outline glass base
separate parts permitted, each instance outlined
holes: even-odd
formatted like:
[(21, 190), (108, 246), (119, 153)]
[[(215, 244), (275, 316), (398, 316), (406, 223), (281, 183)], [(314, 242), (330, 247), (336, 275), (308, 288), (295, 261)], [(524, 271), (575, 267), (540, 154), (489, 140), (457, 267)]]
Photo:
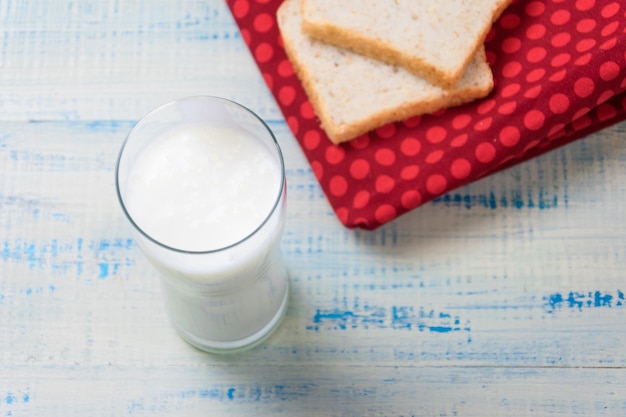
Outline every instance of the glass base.
[(235, 353), (253, 348), (266, 340), (274, 331), (278, 327), (285, 315), (288, 304), (290, 290), (288, 280), (284, 297), (278, 310), (275, 315), (269, 323), (256, 333), (241, 340), (226, 342), (218, 342), (201, 339), (180, 328), (174, 324), (174, 328), (181, 338), (194, 347), (207, 353), (226, 354)]

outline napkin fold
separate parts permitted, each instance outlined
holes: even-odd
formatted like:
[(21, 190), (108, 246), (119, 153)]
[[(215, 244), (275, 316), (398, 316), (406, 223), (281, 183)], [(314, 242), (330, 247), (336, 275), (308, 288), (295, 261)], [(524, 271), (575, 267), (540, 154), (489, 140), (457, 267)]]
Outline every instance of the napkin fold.
[(276, 11), (282, 0), (226, 0), (244, 39), (266, 82), (338, 218), (346, 227), (372, 230), (458, 187), (581, 138), (626, 119), (626, 4), (620, 1), (604, 0), (544, 0), (514, 1), (494, 24), (485, 42), (488, 59), (494, 74), (495, 88), (488, 97), (465, 105), (387, 125), (344, 144), (335, 145), (330, 142), (319, 125), (311, 105), (284, 52), (276, 21)]

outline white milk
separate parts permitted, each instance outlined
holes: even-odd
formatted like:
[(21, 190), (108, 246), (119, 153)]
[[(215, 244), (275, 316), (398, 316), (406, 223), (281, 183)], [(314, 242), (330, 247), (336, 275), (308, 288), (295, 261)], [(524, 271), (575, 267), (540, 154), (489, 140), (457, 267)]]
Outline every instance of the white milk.
[(288, 279), (279, 248), (285, 217), (283, 172), (279, 152), (272, 153), (268, 146), (245, 131), (195, 122), (180, 125), (156, 138), (129, 165), (125, 183), (120, 186), (120, 193), (129, 217), (143, 233), (136, 233), (135, 238), (147, 258), (161, 271), (165, 303), (172, 323), (184, 339), (201, 349), (215, 351), (235, 349), (260, 341), (280, 320), (286, 308), (288, 295)]
[(271, 212), (278, 198), (281, 187), (281, 167), (263, 144), (241, 131), (199, 123), (184, 125), (166, 132), (144, 151), (136, 161), (128, 177), (126, 205), (131, 217), (144, 232), (161, 243), (177, 249), (196, 252), (220, 249), (238, 242), (256, 230)]

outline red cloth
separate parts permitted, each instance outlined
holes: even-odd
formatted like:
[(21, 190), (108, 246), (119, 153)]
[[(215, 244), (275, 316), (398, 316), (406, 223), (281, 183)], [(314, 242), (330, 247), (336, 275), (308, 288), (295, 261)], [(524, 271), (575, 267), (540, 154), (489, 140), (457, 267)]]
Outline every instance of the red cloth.
[(245, 41), (338, 218), (348, 228), (374, 229), (425, 203), (474, 180), (578, 139), (626, 118), (626, 4), (621, 0), (548, 0), (514, 1), (494, 25), (485, 42), (488, 58), (494, 74), (495, 89), (487, 98), (462, 106), (388, 125), (342, 145), (333, 145), (320, 128), (311, 106), (283, 50), (274, 14), (282, 0), (226, 0)]

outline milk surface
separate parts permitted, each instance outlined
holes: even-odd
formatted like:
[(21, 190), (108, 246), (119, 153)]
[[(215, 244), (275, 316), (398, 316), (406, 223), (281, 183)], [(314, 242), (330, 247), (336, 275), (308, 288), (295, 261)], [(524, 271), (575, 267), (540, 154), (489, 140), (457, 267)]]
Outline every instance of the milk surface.
[(264, 145), (243, 131), (201, 123), (188, 123), (169, 130), (156, 139), (136, 160), (128, 176), (125, 202), (128, 213), (139, 228), (153, 239), (167, 246), (181, 250), (198, 252), (220, 249), (239, 242), (257, 229), (273, 210), (283, 186), (281, 165)]

